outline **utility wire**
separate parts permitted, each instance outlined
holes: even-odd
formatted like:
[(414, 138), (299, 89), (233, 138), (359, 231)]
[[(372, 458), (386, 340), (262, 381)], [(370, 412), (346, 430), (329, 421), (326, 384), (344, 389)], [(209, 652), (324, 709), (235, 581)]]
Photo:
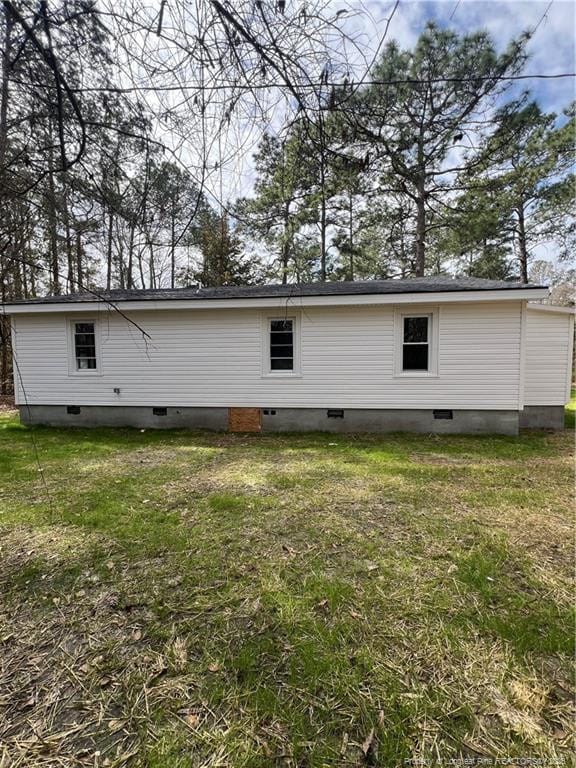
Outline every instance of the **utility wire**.
[[(576, 72), (561, 72), (559, 73), (533, 73), (518, 75), (498, 76), (484, 76), (461, 78), (457, 77), (415, 78), (362, 80), (362, 86), (381, 86), (422, 85), (448, 83), (475, 83), (491, 81), (520, 81), (534, 79), (546, 80), (576, 78)], [(168, 85), (118, 87), (114, 86), (102, 86), (71, 89), (73, 93), (85, 93), (100, 92), (120, 94), (139, 92), (172, 92), (237, 91), (247, 91), (258, 90), (269, 91), (276, 87), (282, 87), (281, 84), (258, 83), (256, 84), (240, 84), (199, 86), (182, 84), (172, 86)], [(355, 82), (351, 80), (346, 82), (338, 82), (328, 83), (329, 88), (340, 88), (349, 89), (355, 87)], [(316, 90), (326, 83), (304, 83), (296, 87), (301, 90)], [(23, 81), (10, 80), (15, 84), (26, 85)], [(44, 88), (52, 87), (44, 84)]]
[(544, 12), (538, 22), (534, 28), (531, 33), (532, 37), (546, 18), (547, 19), (548, 12), (549, 12), (553, 4), (554, 0), (550, 0), (550, 1)]
[[(135, 321), (124, 313), (107, 295), (110, 292), (101, 293), (97, 291), (80, 284), (74, 279), (60, 271), (54, 272), (51, 267), (34, 262), (5, 253), (3, 253), (2, 257), (14, 262), (30, 267), (31, 269), (38, 270), (49, 273), (51, 275), (55, 274), (65, 282), (79, 287), (82, 292), (90, 294), (96, 299), (101, 302), (120, 315), (129, 324), (134, 326), (142, 336), (143, 339), (146, 344), (152, 340), (151, 335)], [(14, 299), (0, 302), (0, 308), (4, 308), (6, 304), (19, 303), (23, 301), (20, 299)]]
[(449, 20), (450, 22), (453, 18), (460, 5), (461, 1), (462, 0), (457, 0), (457, 2), (449, 18)]

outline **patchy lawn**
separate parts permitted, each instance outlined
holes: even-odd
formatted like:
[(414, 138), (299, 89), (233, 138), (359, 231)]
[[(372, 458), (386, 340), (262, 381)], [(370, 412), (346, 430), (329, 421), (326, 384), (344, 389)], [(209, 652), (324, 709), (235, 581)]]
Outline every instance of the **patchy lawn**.
[(145, 766), (149, 768), (400, 766), (406, 760), (448, 761), (452, 758), (555, 758), (557, 766), (571, 761), (573, 625), (572, 434), (529, 433), (521, 437), (326, 436), (253, 436), (125, 430), (66, 430), (21, 427), (13, 414), (1, 414), (0, 425), (0, 767)]

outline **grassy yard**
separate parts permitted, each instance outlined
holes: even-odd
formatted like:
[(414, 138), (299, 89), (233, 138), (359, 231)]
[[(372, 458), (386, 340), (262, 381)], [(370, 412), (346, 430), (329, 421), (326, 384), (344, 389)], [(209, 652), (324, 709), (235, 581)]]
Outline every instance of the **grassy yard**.
[(573, 522), (572, 434), (527, 433), (521, 437), (333, 436), (322, 435), (256, 436), (126, 430), (66, 430), (21, 427), (13, 414), (0, 415), (0, 768), (60, 766), (175, 768), (306, 768), (409, 765), (408, 760), (460, 765), (497, 763), (489, 758), (547, 758), (550, 765), (572, 765)]

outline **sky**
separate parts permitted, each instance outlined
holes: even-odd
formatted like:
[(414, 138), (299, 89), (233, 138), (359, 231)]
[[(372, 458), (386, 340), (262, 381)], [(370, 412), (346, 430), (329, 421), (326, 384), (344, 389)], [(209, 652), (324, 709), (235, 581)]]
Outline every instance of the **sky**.
[[(460, 33), (466, 33), (479, 29), (485, 29), (490, 32), (497, 46), (503, 50), (511, 39), (528, 29), (533, 29), (539, 25), (528, 47), (530, 58), (526, 67), (526, 73), (537, 73), (574, 72), (576, 67), (576, 3), (560, 0), (541, 2), (537, 0), (459, 0), (440, 0), (436, 2), (409, 2), (402, 0), (389, 27), (388, 39), (395, 39), (404, 47), (412, 47), (429, 19)], [(574, 79), (555, 81), (527, 81), (545, 111), (558, 111), (574, 98)], [(376, 30), (383, 27), (383, 21), (390, 13), (393, 3), (376, 0), (368, 0), (362, 4), (351, 3), (375, 20), (375, 26), (369, 17), (363, 21), (368, 35), (374, 34), (370, 27)], [(360, 20), (360, 14), (356, 19), (357, 24)]]
[[(462, 34), (481, 29), (488, 30), (498, 48), (504, 49), (510, 40), (529, 29), (535, 31), (528, 45), (529, 59), (522, 74), (576, 73), (576, 2), (561, 0), (542, 2), (538, 0), (439, 0), (432, 2), (427, 0), (409, 2), (401, 0), (389, 26), (387, 39), (396, 39), (401, 46), (408, 48), (413, 46), (428, 20), (433, 20), (441, 26), (447, 26)], [(576, 80), (572, 78), (553, 80), (529, 80), (515, 83), (506, 96), (528, 89), (544, 111), (559, 114), (576, 98)], [(378, 0), (368, 0), (356, 7), (364, 11), (354, 18), (355, 25), (364, 25), (366, 36), (374, 36), (374, 30), (383, 29), (394, 3)], [(540, 243), (533, 252), (534, 257), (556, 263), (556, 243)]]
[[(563, 0), (472, 0), (402, 0), (392, 17), (385, 41), (395, 39), (403, 49), (413, 47), (428, 21), (433, 20), (441, 26), (451, 28), (462, 34), (485, 28), (491, 35), (499, 50), (505, 49), (509, 42), (526, 30), (537, 28), (528, 46), (529, 57), (524, 74), (576, 73), (576, 3)], [(394, 6), (394, 0), (328, 0), (327, 9), (347, 9), (340, 19), (344, 30), (361, 42), (369, 57), (376, 50)], [(528, 80), (517, 83), (507, 92), (511, 96), (529, 88), (544, 111), (560, 113), (575, 97), (575, 78), (556, 80)], [(227, 170), (224, 183), (229, 200), (251, 193), (255, 178), (251, 156), (253, 151), (248, 151), (242, 161)]]
[[(534, 31), (528, 46), (529, 59), (522, 74), (555, 74), (576, 72), (576, 0), (400, 0), (395, 9), (395, 0), (315, 0), (324, 6), (323, 17), (337, 17), (336, 24), (356, 42), (357, 46), (342, 47), (341, 36), (334, 36), (335, 58), (352, 63), (352, 79), (367, 75), (367, 64), (376, 58), (384, 33), (386, 42), (396, 40), (401, 49), (412, 49), (429, 20), (462, 34), (486, 29), (500, 52), (514, 39), (529, 29)], [(253, 156), (263, 131), (279, 132), (286, 123), (286, 107), (292, 97), (287, 89), (277, 98), (278, 91), (258, 92), (264, 103), (269, 97), (268, 108), (257, 109), (250, 95), (243, 97), (234, 109), (233, 118), (227, 122), (222, 117), (227, 106), (226, 97), (200, 113), (183, 95), (181, 129), (173, 133), (174, 121), (170, 116), (165, 123), (160, 115), (179, 111), (180, 93), (158, 95), (154, 87), (161, 79), (149, 68), (139, 74), (133, 70), (133, 63), (127, 60), (130, 65), (129, 84), (138, 83), (147, 87), (141, 95), (156, 118), (157, 137), (171, 148), (174, 157), (199, 181), (199, 170), (203, 165), (202, 184), (211, 204), (227, 209), (239, 197), (251, 195), (256, 181)], [(560, 113), (575, 99), (575, 78), (552, 80), (525, 80), (515, 83), (506, 93), (509, 100), (528, 88), (544, 111)], [(144, 48), (150, 44), (161, 67), (165, 64), (169, 84), (180, 83), (187, 85), (200, 82), (200, 74), (184, 56), (181, 70), (175, 75), (172, 66), (172, 54), (180, 51), (179, 46), (167, 47), (155, 36), (147, 36)], [(156, 5), (140, 5), (139, 0), (124, 0), (133, 4), (134, 12), (154, 15)], [(287, 9), (297, 18), (306, 0), (288, 0)], [(554, 247), (544, 246), (539, 254), (540, 258), (553, 258)], [(174, 19), (175, 34), (179, 45), (180, 20)], [(267, 0), (267, 8), (275, 9), (275, 0)], [(176, 3), (169, 8), (187, 7)], [(101, 0), (114, 5), (115, 0)]]

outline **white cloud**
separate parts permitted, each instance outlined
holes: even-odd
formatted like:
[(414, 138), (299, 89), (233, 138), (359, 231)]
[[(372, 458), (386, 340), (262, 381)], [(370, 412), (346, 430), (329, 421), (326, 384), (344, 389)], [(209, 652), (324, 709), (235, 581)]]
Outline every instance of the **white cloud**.
[[(363, 61), (372, 61), (392, 14), (386, 40), (396, 39), (403, 48), (413, 47), (428, 21), (432, 20), (464, 33), (483, 28), (491, 34), (498, 48), (503, 49), (510, 40), (529, 28), (539, 27), (529, 45), (530, 59), (525, 70), (530, 73), (572, 72), (576, 70), (574, 32), (576, 4), (562, 0), (555, 0), (549, 8), (549, 0), (402, 0), (393, 14), (395, 0), (327, 0), (326, 10), (335, 12), (347, 8), (348, 12), (342, 18), (345, 30), (364, 49), (364, 56), (352, 55), (359, 73), (363, 70)], [(213, 145), (210, 155), (210, 167), (217, 160), (228, 157), (224, 164), (218, 162), (218, 169), (208, 171), (207, 188), (218, 199), (231, 200), (240, 195), (250, 194), (254, 181), (252, 156), (262, 131), (267, 127), (279, 128), (284, 116), (281, 108), (271, 111), (268, 125), (263, 119), (254, 120), (247, 102), (244, 110), (238, 110), (227, 132), (217, 120), (212, 127), (220, 138)], [(545, 110), (559, 111), (574, 98), (574, 79), (522, 81), (516, 89), (532, 88), (535, 96)], [(194, 138), (196, 126), (190, 114), (178, 150), (183, 163), (198, 168), (198, 137)], [(146, 98), (154, 110), (157, 100), (153, 94)]]
[[(428, 20), (434, 20), (443, 26), (448, 26), (461, 33), (468, 33), (478, 29), (487, 29), (499, 49), (505, 48), (508, 43), (524, 31), (538, 27), (528, 46), (529, 59), (525, 73), (567, 73), (576, 71), (576, 46), (575, 42), (576, 4), (565, 0), (555, 0), (549, 8), (549, 0), (459, 0), (439, 0), (435, 2), (424, 0), (400, 3), (391, 22), (387, 39), (395, 39), (403, 47), (408, 48), (413, 46)], [(352, 7), (357, 13), (350, 18), (350, 29), (356, 32), (361, 30), (374, 47), (381, 37), (394, 4), (386, 0), (368, 0), (368, 2), (353, 2)], [(573, 99), (575, 94), (574, 79), (536, 80), (522, 81), (522, 88), (531, 88), (544, 110), (559, 111)], [(339, 6), (338, 0), (333, 0), (334, 8)]]

